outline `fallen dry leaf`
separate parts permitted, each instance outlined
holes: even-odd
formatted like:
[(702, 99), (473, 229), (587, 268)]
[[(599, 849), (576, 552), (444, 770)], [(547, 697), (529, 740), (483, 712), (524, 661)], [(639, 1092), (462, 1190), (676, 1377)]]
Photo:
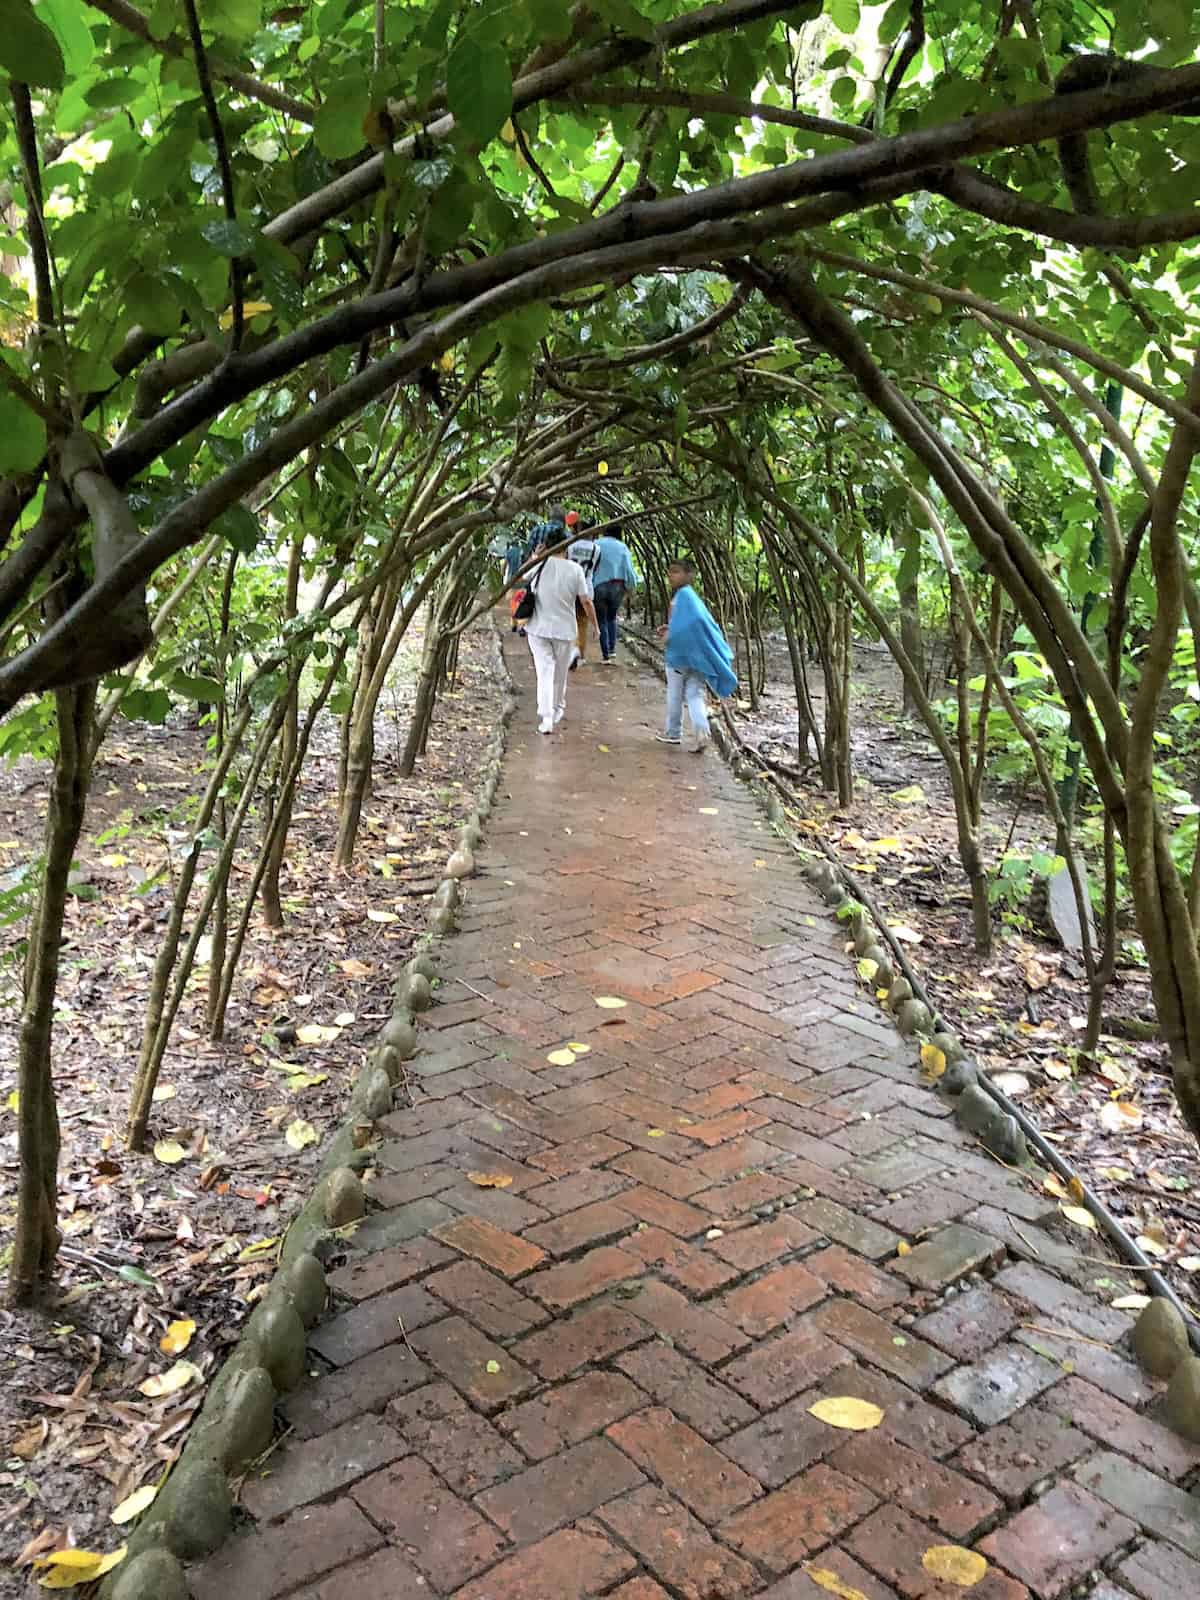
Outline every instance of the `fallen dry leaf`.
[(1109, 1303), (1116, 1309), (1141, 1311), (1150, 1303), (1151, 1296), (1139, 1293), (1132, 1293), (1117, 1297)]
[(930, 1082), (939, 1078), (945, 1073), (947, 1064), (946, 1056), (940, 1048), (930, 1043), (925, 1043), (921, 1046), (920, 1055), (921, 1066), (924, 1075)]
[(396, 913), (369, 907), (367, 911), (367, 919), (373, 922), (383, 924), (394, 924), (400, 920)]
[(568, 1048), (562, 1048), (549, 1053), (546, 1058), (548, 1063), (558, 1066), (569, 1066), (574, 1063), (575, 1055), (573, 1051)]
[(1119, 1100), (1109, 1100), (1102, 1106), (1098, 1119), (1107, 1132), (1118, 1133), (1133, 1131), (1141, 1127), (1143, 1120), (1143, 1114), (1141, 1108), (1132, 1102)]
[(296, 1029), (296, 1038), (300, 1043), (308, 1045), (332, 1042), (340, 1036), (341, 1028), (333, 1026), (309, 1023), (302, 1025)]
[(160, 1163), (168, 1165), (177, 1165), (186, 1158), (186, 1152), (181, 1144), (174, 1140), (164, 1139), (155, 1143), (153, 1152), (155, 1157)]
[(355, 958), (350, 958), (337, 963), (340, 970), (346, 975), (352, 978), (359, 979), (366, 978), (372, 974), (373, 968), (369, 965)]
[(290, 1123), (285, 1132), (285, 1141), (292, 1150), (299, 1152), (317, 1142), (319, 1136), (315, 1127), (309, 1122), (303, 1119), (297, 1118)]
[(700, 807), (699, 810), (700, 814), (707, 815), (717, 815), (720, 809), (716, 807)]
[(108, 1555), (81, 1549), (68, 1549), (57, 1551), (35, 1561), (33, 1566), (42, 1574), (37, 1580), (38, 1586), (47, 1589), (67, 1589), (89, 1583), (111, 1571), (125, 1559), (126, 1547), (122, 1547)]
[(868, 1600), (864, 1592), (843, 1582), (835, 1573), (828, 1569), (811, 1566), (803, 1569), (804, 1575), (810, 1579), (813, 1583), (842, 1600)]
[(955, 1545), (938, 1545), (927, 1548), (922, 1557), (922, 1564), (926, 1572), (939, 1580), (963, 1588), (971, 1588), (978, 1584), (988, 1572), (988, 1564), (985, 1558), (976, 1552)]
[(110, 1521), (117, 1525), (123, 1525), (135, 1519), (153, 1503), (158, 1493), (158, 1484), (146, 1484), (135, 1491), (115, 1507), (110, 1515)]
[(866, 1431), (879, 1427), (884, 1417), (883, 1409), (871, 1402), (850, 1396), (825, 1398), (814, 1402), (808, 1409), (811, 1415), (833, 1427), (853, 1431)]
[(1097, 1228), (1096, 1220), (1090, 1211), (1083, 1206), (1071, 1204), (1060, 1204), (1060, 1212), (1069, 1220), (1079, 1227), (1095, 1232)]
[(169, 1324), (159, 1343), (159, 1347), (165, 1354), (180, 1355), (187, 1349), (196, 1331), (196, 1322), (191, 1319), (180, 1319)]
[(158, 1398), (175, 1393), (185, 1388), (194, 1380), (200, 1380), (202, 1375), (199, 1370), (193, 1363), (186, 1361), (179, 1361), (164, 1373), (153, 1375), (144, 1380), (138, 1387), (139, 1392), (149, 1398)]
[(472, 1171), (467, 1173), (468, 1182), (478, 1187), (501, 1189), (510, 1186), (514, 1180), (510, 1174), (495, 1172)]
[(625, 1000), (618, 997), (605, 995), (607, 996), (594, 996), (594, 1003), (599, 1007), (603, 1009), (617, 1009), (624, 1008), (628, 1005)]

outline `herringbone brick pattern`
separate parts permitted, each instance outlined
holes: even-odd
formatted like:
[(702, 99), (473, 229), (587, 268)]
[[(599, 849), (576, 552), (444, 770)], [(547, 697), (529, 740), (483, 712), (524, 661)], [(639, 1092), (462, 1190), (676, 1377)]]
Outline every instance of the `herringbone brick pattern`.
[[(747, 797), (716, 760), (654, 745), (660, 691), (630, 669), (576, 674), (565, 729), (549, 740), (533, 734), (528, 665), (515, 642), (510, 657), (524, 693), (498, 807), (412, 1074), (415, 1105), (388, 1118), (364, 1249), (332, 1278), (343, 1306), (313, 1336), (315, 1380), (288, 1405), (292, 1433), (242, 1497), (258, 1526), (191, 1574), (196, 1600), (340, 1600), (354, 1592), (480, 1600), (737, 1600), (899, 1599), (965, 1594), (927, 1574), (921, 1558), (933, 1544), (967, 1545), (989, 1558), (972, 1600), (1050, 1600), (1069, 1591), (1104, 1600), (1172, 1600), (1200, 1592), (1200, 1503), (1190, 1492), (1200, 1454), (1154, 1419), (1154, 1388), (1116, 1347), (1128, 1330), (1103, 1266), (1078, 1255), (1055, 1229), (1056, 1203), (981, 1155), (917, 1078), (912, 1053), (857, 984), (836, 931)], [(810, 1414), (817, 1398), (870, 1399), (885, 1413), (876, 1432), (848, 1434)]]

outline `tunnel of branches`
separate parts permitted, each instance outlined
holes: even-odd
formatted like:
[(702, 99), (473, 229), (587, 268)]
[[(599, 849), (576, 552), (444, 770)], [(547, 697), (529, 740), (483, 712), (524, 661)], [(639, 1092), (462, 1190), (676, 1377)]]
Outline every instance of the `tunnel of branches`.
[[(991, 716), (1025, 743), (1081, 908), (1090, 894), (1096, 914), (1085, 952), (1086, 1049), (1095, 1045), (1125, 905), (1132, 907), (1183, 1118), (1200, 1135), (1200, 847), (1191, 797), (1200, 618), (1194, 457), (1200, 438), (1196, 140), (1200, 93), (1190, 4), (1042, 0), (680, 4), (679, 0), (393, 5), (345, 0), (264, 10), (258, 0), (184, 0), (143, 10), (126, 0), (19, 0), (1, 43), (0, 283), (0, 733), (6, 757), (33, 752), (54, 766), (24, 954), (19, 1069), (20, 1209), (10, 1288), (27, 1300), (55, 1273), (53, 1019), (65, 896), (97, 752), (118, 721), (203, 706), (211, 767), (153, 976), (126, 1137), (141, 1148), (159, 1064), (202, 936), (216, 934), (206, 1015), (218, 1039), (251, 916), (277, 927), (293, 800), (319, 719), (338, 718), (342, 749), (336, 865), (353, 864), (371, 784), (378, 702), (407, 631), (422, 616), (424, 647), (401, 769), (414, 769), (462, 636), (500, 597), (493, 542), (563, 501), (625, 538), (644, 577), (633, 623), (662, 622), (667, 560), (689, 552), (708, 602), (736, 643), (742, 695), (753, 705), (766, 679), (765, 635), (782, 631), (795, 695), (794, 762), (810, 763), (841, 802), (854, 795), (849, 683), (856, 639), (881, 643), (899, 667), (905, 706), (944, 759), (979, 950), (994, 936), (979, 821)], [(950, 652), (958, 717), (930, 698), (928, 641)], [(1012, 664), (1018, 654), (1066, 735), (1050, 747)], [(229, 868), (248, 816), (262, 823), (253, 871), (233, 888)], [(196, 654), (198, 606), (220, 613), (221, 651)], [(225, 660), (250, 648), (255, 669), (225, 685)]]

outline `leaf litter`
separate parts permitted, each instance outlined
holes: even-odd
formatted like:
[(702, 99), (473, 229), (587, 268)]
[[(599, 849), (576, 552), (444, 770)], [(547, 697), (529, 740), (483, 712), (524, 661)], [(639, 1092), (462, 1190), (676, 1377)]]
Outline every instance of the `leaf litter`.
[[(390, 1007), (390, 980), (423, 923), (441, 863), (453, 848), (501, 701), (486, 635), (465, 635), (457, 692), (440, 701), (424, 770), (408, 781), (395, 777), (393, 708), (380, 708), (376, 791), (361, 832), (363, 868), (344, 876), (331, 872), (338, 733), (332, 718), (315, 734), (296, 811), (283, 887), (286, 928), (273, 936), (256, 914), (234, 989), (224, 1044), (209, 1044), (204, 1027), (204, 981), (189, 986), (172, 1036), (151, 1118), (151, 1152), (126, 1152), (122, 1135), (149, 979), (170, 897), (169, 865), (184, 846), (195, 798), (207, 780), (204, 736), (179, 719), (161, 728), (123, 723), (101, 750), (77, 862), (95, 897), (70, 899), (56, 1016), (55, 1069), (62, 1118), (61, 1249), (57, 1296), (48, 1316), (0, 1307), (0, 1600), (15, 1600), (62, 1569), (76, 1585), (92, 1563), (113, 1559), (111, 1513), (149, 1484), (158, 1484), (177, 1458), (212, 1377), (274, 1270), (281, 1235), (313, 1184), (323, 1137), (344, 1113), (350, 1077)], [(27, 758), (0, 773), (0, 832), (13, 843), (6, 870), (38, 854), (44, 769)], [(0, 1020), (0, 1138), (15, 1135), (15, 1006), (9, 1001)], [(141, 1384), (167, 1375), (183, 1353), (197, 1376), (159, 1395), (141, 1393)], [(384, 881), (364, 865), (389, 833), (398, 840), (393, 878)], [(12, 1221), (14, 1168), (0, 1164), (0, 1253)], [(293, 1151), (283, 1133), (298, 1118), (318, 1129), (318, 1142)], [(311, 1024), (339, 1030), (337, 1038), (302, 1045), (298, 1030)], [(24, 931), (19, 923), (0, 931), (0, 956), (7, 955)], [(234, 893), (244, 884), (253, 838), (235, 862)], [(411, 686), (402, 683), (396, 695), (401, 730)], [(13, 968), (9, 959), (0, 970), (11, 997)]]

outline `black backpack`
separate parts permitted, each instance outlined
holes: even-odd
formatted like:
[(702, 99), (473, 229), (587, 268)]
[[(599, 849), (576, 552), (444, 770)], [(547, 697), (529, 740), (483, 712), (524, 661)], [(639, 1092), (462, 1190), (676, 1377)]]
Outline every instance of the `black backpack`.
[(514, 613), (516, 621), (524, 622), (532, 619), (535, 613), (537, 600), (536, 591), (538, 582), (544, 569), (544, 565), (537, 571), (518, 604)]

